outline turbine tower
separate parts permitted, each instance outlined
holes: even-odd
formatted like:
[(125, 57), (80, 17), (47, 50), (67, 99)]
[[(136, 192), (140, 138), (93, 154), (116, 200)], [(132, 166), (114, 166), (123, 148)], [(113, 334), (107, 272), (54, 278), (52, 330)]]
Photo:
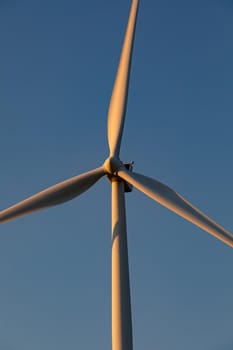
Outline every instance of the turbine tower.
[(233, 248), (233, 235), (200, 211), (175, 191), (158, 181), (132, 171), (132, 163), (124, 164), (120, 159), (120, 149), (125, 117), (132, 52), (139, 0), (132, 0), (130, 12), (118, 68), (109, 108), (108, 117), (108, 134), (109, 156), (100, 167), (52, 186), (0, 212), (0, 224), (27, 214), (66, 202), (78, 196), (87, 190), (103, 176), (110, 178), (112, 189), (112, 350), (133, 350), (129, 276), (125, 204), (125, 192), (131, 191), (133, 186), (162, 205), (204, 230), (229, 246)]

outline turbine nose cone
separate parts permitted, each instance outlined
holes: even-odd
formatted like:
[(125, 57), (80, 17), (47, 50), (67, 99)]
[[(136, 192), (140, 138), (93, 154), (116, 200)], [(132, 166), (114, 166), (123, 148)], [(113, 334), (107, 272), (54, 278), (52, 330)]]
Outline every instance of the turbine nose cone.
[(118, 158), (114, 157), (110, 157), (108, 158), (107, 158), (103, 165), (104, 168), (107, 173), (111, 175), (116, 175), (117, 171), (121, 168), (125, 166), (123, 164)]

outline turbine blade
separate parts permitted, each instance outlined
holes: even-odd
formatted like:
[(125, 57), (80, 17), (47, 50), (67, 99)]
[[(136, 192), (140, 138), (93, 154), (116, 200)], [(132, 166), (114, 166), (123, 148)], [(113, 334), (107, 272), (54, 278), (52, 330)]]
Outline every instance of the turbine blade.
[(173, 190), (167, 186), (156, 180), (137, 173), (132, 173), (124, 169), (119, 171), (118, 174), (119, 177), (131, 184), (139, 190), (159, 203), (199, 227), (231, 247), (233, 247), (233, 235), (228, 231), (215, 222), (190, 203), (184, 198)]
[(138, 5), (139, 0), (132, 0), (131, 8), (130, 12), (122, 50), (117, 73), (108, 112), (108, 142), (110, 150), (110, 156), (119, 156), (121, 140), (123, 131), (125, 114), (126, 110), (130, 69), (134, 36)]
[(4, 223), (8, 221), (12, 220), (18, 217), (46, 208), (57, 205), (70, 200), (81, 194), (87, 190), (98, 180), (105, 174), (105, 170), (101, 167), (96, 169), (95, 169), (64, 181), (59, 183), (44, 190), (14, 205), (0, 212), (0, 223)]

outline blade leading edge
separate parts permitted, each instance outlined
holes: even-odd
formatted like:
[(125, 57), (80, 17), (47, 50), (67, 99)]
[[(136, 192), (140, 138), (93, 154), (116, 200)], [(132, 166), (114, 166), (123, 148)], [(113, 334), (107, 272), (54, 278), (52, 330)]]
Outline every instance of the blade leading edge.
[(125, 115), (127, 102), (128, 88), (129, 79), (133, 45), (138, 6), (139, 0), (132, 0), (131, 8), (126, 31), (119, 64), (115, 82), (110, 103), (109, 107), (108, 116), (108, 142), (110, 150), (110, 156), (119, 157), (120, 147), (124, 124)]
[(233, 248), (233, 235), (228, 231), (218, 224), (211, 219), (190, 203), (184, 198), (173, 190), (167, 186), (156, 180), (137, 173), (132, 173), (126, 170), (119, 170), (117, 175), (124, 180), (131, 184), (139, 190), (159, 203), (204, 230), (229, 246)]
[(33, 212), (57, 205), (70, 200), (81, 194), (87, 190), (106, 173), (103, 167), (100, 167), (95, 169), (64, 181), (59, 183), (44, 190), (4, 210), (0, 212), (0, 223), (4, 223), (8, 221), (12, 220), (18, 217), (29, 214)]

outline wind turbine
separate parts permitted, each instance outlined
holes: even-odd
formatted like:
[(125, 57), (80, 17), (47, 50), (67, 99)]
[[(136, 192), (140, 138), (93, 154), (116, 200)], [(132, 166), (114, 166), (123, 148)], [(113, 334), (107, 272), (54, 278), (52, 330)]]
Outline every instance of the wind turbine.
[(132, 52), (139, 0), (132, 0), (128, 23), (119, 64), (108, 113), (108, 134), (109, 156), (100, 167), (52, 186), (0, 212), (0, 224), (24, 215), (63, 203), (76, 197), (86, 191), (102, 177), (106, 176), (111, 181), (112, 191), (112, 350), (133, 350), (132, 330), (129, 274), (125, 206), (125, 192), (131, 191), (133, 186), (162, 205), (204, 230), (231, 247), (233, 247), (233, 235), (200, 211), (179, 194), (167, 186), (156, 180), (132, 171), (132, 163), (123, 163), (120, 159), (120, 149), (125, 117)]

